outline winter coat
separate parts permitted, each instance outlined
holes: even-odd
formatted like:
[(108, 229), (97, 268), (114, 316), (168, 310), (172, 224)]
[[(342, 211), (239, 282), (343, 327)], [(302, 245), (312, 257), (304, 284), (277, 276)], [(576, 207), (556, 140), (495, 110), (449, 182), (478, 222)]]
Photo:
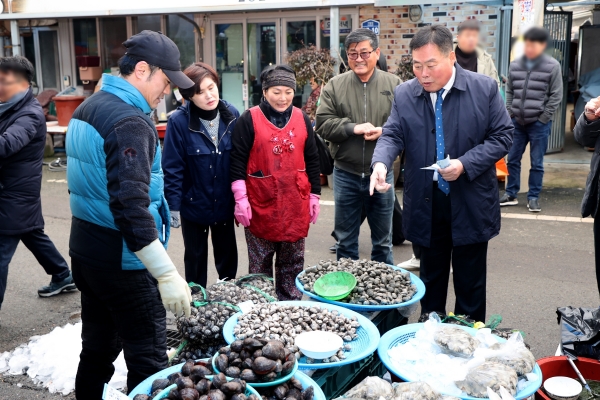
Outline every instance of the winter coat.
[(600, 194), (598, 189), (600, 176), (599, 174), (600, 156), (600, 119), (589, 123), (586, 119), (583, 113), (579, 118), (574, 129), (575, 140), (581, 145), (595, 149), (590, 165), (590, 172), (587, 179), (585, 193), (582, 202), (581, 209), (582, 217), (592, 216), (596, 218), (598, 206), (600, 202)]
[(321, 102), (316, 115), (316, 133), (331, 143), (331, 151), (336, 167), (350, 173), (365, 176), (370, 175), (370, 163), (377, 141), (366, 141), (363, 135), (354, 134), (355, 125), (368, 122), (377, 127), (382, 127), (390, 115), (393, 99), (394, 88), (401, 83), (399, 76), (376, 69), (366, 84), (352, 71), (339, 75), (330, 80), (324, 88), (321, 94)]
[(29, 89), (26, 96), (0, 116), (0, 235), (17, 235), (44, 227), (44, 222), (42, 214), (40, 192), (41, 188), (43, 155), (46, 139), (46, 122), (42, 108)]
[(158, 238), (166, 248), (170, 226), (170, 213), (163, 194), (163, 174), (160, 161), (161, 151), (156, 128), (148, 116), (152, 109), (140, 92), (123, 78), (104, 74), (101, 90), (91, 96), (76, 109), (69, 124), (66, 139), (66, 149), (68, 160), (67, 175), (71, 209), (73, 216), (70, 240), (70, 255), (85, 264), (101, 268), (119, 268), (126, 270), (137, 270), (146, 268), (134, 253), (145, 247)]
[[(507, 154), (512, 144), (513, 125), (505, 108), (496, 81), (486, 76), (468, 71), (455, 64), (456, 72), (454, 85), (443, 100), (443, 115), (445, 151), (451, 158), (460, 160), (466, 172), (453, 182), (449, 182), (452, 216), (452, 238), (454, 246), (458, 246), (488, 241), (500, 232), (500, 212), (495, 163)], [(421, 246), (431, 247), (433, 171), (420, 169), (436, 162), (435, 113), (430, 95), (415, 78), (396, 88), (392, 114), (384, 126), (382, 135), (378, 141), (373, 158), (373, 163), (382, 162), (391, 170), (394, 159), (404, 150), (406, 155), (404, 178), (404, 203), (403, 226), (406, 239)]]
[(515, 118), (517, 123), (524, 125), (539, 121), (545, 124), (551, 121), (563, 97), (563, 89), (562, 70), (560, 65), (553, 57), (543, 54), (537, 61), (533, 69), (528, 71), (524, 57), (517, 59), (510, 64), (508, 80), (506, 88), (506, 106), (509, 114)]
[(218, 146), (214, 145), (198, 114), (198, 109), (191, 101), (180, 107), (169, 119), (163, 147), (162, 164), (165, 178), (165, 195), (170, 209), (180, 211), (182, 217), (201, 225), (213, 225), (219, 222), (224, 222), (233, 219), (234, 202), (230, 178), (230, 155), (232, 147), (231, 134), (235, 126), (239, 113), (233, 105), (221, 100), (218, 106), (220, 117), (218, 136)]
[[(477, 57), (477, 73), (485, 75), (490, 77), (495, 80), (499, 85), (499, 79), (497, 69), (495, 65), (494, 61), (491, 55), (482, 47), (478, 46), (476, 49)], [(456, 49), (457, 43), (455, 42), (454, 48)]]

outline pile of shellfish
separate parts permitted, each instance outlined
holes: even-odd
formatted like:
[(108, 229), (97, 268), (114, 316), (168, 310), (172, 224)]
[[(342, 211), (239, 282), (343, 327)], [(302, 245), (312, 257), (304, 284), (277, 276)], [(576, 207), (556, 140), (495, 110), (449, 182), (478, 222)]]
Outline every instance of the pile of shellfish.
[(403, 303), (411, 299), (417, 291), (416, 285), (412, 284), (409, 273), (396, 270), (384, 263), (366, 260), (354, 260), (342, 258), (338, 261), (320, 261), (318, 265), (307, 268), (298, 278), (305, 290), (314, 293), (314, 282), (325, 274), (338, 271), (344, 271), (353, 274), (357, 280), (357, 285), (347, 297), (337, 301), (360, 305), (390, 305)]
[[(310, 307), (306, 306), (272, 304), (256, 305), (250, 312), (244, 314), (238, 318), (238, 323), (234, 329), (234, 334), (237, 340), (244, 340), (248, 338), (272, 340), (279, 340), (299, 359), (302, 355), (294, 342), (295, 337), (303, 332), (318, 331), (325, 331), (334, 333), (340, 336), (344, 342), (351, 342), (358, 337), (357, 331), (360, 327), (360, 324), (355, 316), (349, 318), (341, 314), (336, 310), (331, 310), (317, 306)], [(326, 362), (336, 362), (345, 358), (345, 351), (351, 351), (351, 346), (347, 343), (336, 354), (329, 358), (321, 361)], [(316, 361), (308, 358), (308, 364)]]
[(247, 338), (243, 340), (237, 340), (233, 342), (228, 346), (221, 348), (218, 355), (215, 360), (215, 365), (220, 372), (224, 372), (226, 376), (233, 378), (240, 378), (248, 383), (263, 382), (271, 382), (280, 377), (289, 375), (292, 371), (296, 363), (296, 359), (289, 349), (285, 348), (283, 342), (276, 340), (269, 341), (262, 339)]
[(256, 388), (263, 400), (312, 400), (314, 396), (314, 388), (311, 386), (304, 388), (298, 379), (292, 377), (290, 380), (280, 385), (261, 388)]

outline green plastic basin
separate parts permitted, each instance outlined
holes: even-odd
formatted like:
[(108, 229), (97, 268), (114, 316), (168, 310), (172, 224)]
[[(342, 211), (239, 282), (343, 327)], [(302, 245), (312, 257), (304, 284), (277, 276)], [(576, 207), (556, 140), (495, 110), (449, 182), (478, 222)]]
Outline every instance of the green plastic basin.
[(358, 282), (353, 274), (343, 271), (338, 271), (329, 273), (319, 278), (314, 285), (314, 290), (317, 295), (329, 300), (339, 300), (348, 296), (355, 287)]

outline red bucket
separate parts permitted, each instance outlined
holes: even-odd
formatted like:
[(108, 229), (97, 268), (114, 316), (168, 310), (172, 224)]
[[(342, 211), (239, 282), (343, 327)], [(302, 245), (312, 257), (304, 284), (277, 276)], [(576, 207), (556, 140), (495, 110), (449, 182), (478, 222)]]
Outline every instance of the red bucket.
[[(575, 372), (567, 360), (566, 356), (555, 356), (538, 359), (537, 362), (542, 372), (543, 378), (544, 381), (549, 378), (557, 376), (566, 376), (578, 380)], [(585, 379), (600, 381), (600, 362), (593, 359), (580, 357), (575, 363), (578, 368)], [(553, 400), (547, 396), (542, 387), (536, 392), (535, 397), (536, 400)]]
[(65, 96), (56, 96), (52, 99), (55, 103), (58, 121), (59, 126), (67, 126), (75, 110), (87, 97), (84, 96), (63, 95)]

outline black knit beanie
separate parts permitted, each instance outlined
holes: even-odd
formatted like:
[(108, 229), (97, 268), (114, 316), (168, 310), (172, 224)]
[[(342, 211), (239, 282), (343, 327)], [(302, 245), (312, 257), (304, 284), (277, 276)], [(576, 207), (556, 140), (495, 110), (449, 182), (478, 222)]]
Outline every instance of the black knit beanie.
[(295, 72), (287, 65), (279, 65), (277, 66), (271, 66), (266, 68), (261, 74), (262, 89), (266, 91), (269, 87), (278, 86), (284, 86), (292, 88), (295, 92), (296, 88), (296, 83)]

